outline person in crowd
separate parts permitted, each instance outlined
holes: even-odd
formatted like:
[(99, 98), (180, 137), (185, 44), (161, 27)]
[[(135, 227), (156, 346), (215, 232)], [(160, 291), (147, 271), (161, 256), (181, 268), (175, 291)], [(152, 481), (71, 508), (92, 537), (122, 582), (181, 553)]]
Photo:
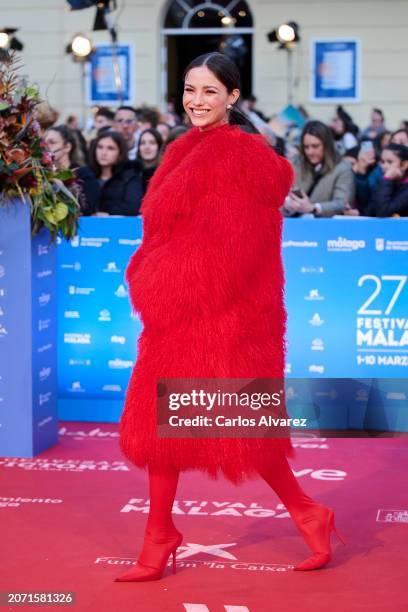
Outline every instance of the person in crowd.
[(319, 121), (314, 120), (307, 123), (303, 129), (301, 136), (300, 149), (300, 155), (292, 162), (295, 170), (295, 185), (286, 200), (282, 211), (285, 216), (297, 216), (305, 214), (313, 214), (318, 217), (330, 217), (336, 214), (343, 214), (346, 204), (354, 200), (354, 177), (350, 163), (340, 159), (335, 147), (332, 132), (330, 127)]
[(165, 113), (161, 115), (161, 120), (165, 122), (172, 128), (176, 127), (182, 123), (181, 117), (177, 114), (175, 101), (173, 99), (169, 99), (167, 103), (167, 108)]
[(99, 189), (97, 211), (98, 216), (116, 215), (135, 216), (139, 214), (143, 192), (143, 181), (142, 174), (136, 163), (128, 161), (126, 140), (119, 132), (112, 130), (100, 132), (93, 143), (91, 151), (91, 167), (98, 181)]
[(259, 116), (262, 121), (266, 123), (271, 119), (264, 115), (260, 110), (256, 108), (257, 102), (257, 97), (251, 94), (245, 97), (244, 97), (241, 103), (241, 110), (247, 114), (251, 112)]
[(178, 125), (174, 127), (171, 130), (167, 139), (163, 144), (162, 151), (162, 156), (163, 156), (166, 149), (176, 140), (181, 136), (187, 132), (188, 132), (189, 128), (185, 125)]
[(107, 107), (99, 107), (95, 114), (94, 119), (94, 127), (97, 134), (100, 129), (109, 127), (109, 128), (113, 126), (114, 121), (115, 117), (115, 113)]
[(71, 114), (70, 116), (69, 114), (66, 120), (66, 124), (70, 129), (74, 131), (79, 129), (79, 120), (77, 116), (78, 115)]
[(400, 144), (391, 144), (382, 151), (380, 163), (383, 171), (383, 176), (373, 194), (370, 205), (370, 209), (372, 216), (382, 217), (399, 216), (408, 217), (408, 147)]
[(40, 125), (41, 131), (42, 136), (44, 136), (45, 132), (58, 121), (59, 116), (59, 112), (55, 109), (45, 102), (40, 102), (35, 108), (34, 112), (34, 116)]
[(378, 163), (376, 151), (372, 140), (366, 140), (361, 143), (357, 153), (357, 158), (353, 164), (353, 170), (355, 181), (355, 196), (354, 207), (352, 201), (346, 207), (345, 214), (361, 215), (366, 216), (370, 216), (369, 208), (372, 195), (376, 188), (382, 176), (382, 169)]
[(55, 165), (59, 170), (68, 169), (75, 170), (76, 184), (73, 188), (73, 192), (77, 196), (80, 206), (82, 215), (92, 215), (96, 210), (99, 190), (99, 186), (93, 173), (87, 166), (80, 165), (77, 156), (77, 142), (74, 131), (65, 125), (58, 125), (48, 129), (44, 137), (44, 143), (47, 149), (51, 154)]
[(156, 129), (157, 125), (160, 120), (160, 114), (158, 110), (152, 107), (144, 106), (137, 109), (138, 125), (138, 140), (142, 132), (147, 129), (152, 128)]
[(382, 133), (388, 129), (385, 126), (385, 119), (384, 114), (382, 110), (378, 108), (373, 108), (371, 112), (371, 118), (370, 125), (364, 130), (362, 134), (362, 138), (374, 139)]
[(403, 120), (400, 122), (399, 129), (404, 130), (408, 132), (408, 120)]
[(163, 144), (163, 140), (160, 133), (155, 128), (150, 128), (145, 130), (141, 133), (138, 145), (138, 149), (137, 160), (140, 164), (142, 169), (143, 183), (143, 193), (145, 193), (147, 189), (148, 183), (158, 166), (160, 161), (160, 157)]
[(128, 152), (127, 156), (129, 160), (135, 160), (137, 155), (137, 141), (136, 134), (138, 127), (138, 118), (136, 109), (131, 106), (122, 105), (116, 111), (113, 124), (116, 131), (122, 135), (126, 143)]
[(169, 136), (170, 132), (172, 128), (168, 123), (161, 121), (157, 124), (156, 128), (159, 133), (160, 133), (164, 143), (165, 142), (166, 142)]
[(383, 132), (378, 136), (374, 139), (374, 145), (377, 150), (379, 153), (390, 144), (392, 136), (392, 132), (386, 130)]
[(331, 123), (331, 127), (335, 143), (336, 149), (341, 156), (358, 145), (357, 135), (358, 133), (358, 127), (354, 124), (350, 115), (344, 110), (342, 106), (338, 106), (336, 110), (336, 114)]
[(400, 144), (406, 146), (408, 146), (408, 129), (399, 129), (392, 133), (390, 141), (390, 144)]

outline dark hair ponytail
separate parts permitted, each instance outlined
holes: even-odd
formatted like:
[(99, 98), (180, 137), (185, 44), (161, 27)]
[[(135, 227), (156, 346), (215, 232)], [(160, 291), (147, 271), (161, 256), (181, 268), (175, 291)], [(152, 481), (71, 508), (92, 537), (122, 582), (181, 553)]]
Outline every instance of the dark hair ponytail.
[[(240, 90), (241, 86), (240, 81), (240, 73), (235, 63), (224, 54), (217, 52), (211, 52), (199, 56), (192, 60), (185, 70), (183, 76), (184, 81), (190, 70), (197, 67), (206, 66), (226, 88), (229, 94), (235, 89)], [(246, 131), (250, 133), (259, 134), (258, 130), (242, 111), (241, 111), (234, 105), (229, 112), (229, 121), (230, 125), (237, 125), (241, 127)]]

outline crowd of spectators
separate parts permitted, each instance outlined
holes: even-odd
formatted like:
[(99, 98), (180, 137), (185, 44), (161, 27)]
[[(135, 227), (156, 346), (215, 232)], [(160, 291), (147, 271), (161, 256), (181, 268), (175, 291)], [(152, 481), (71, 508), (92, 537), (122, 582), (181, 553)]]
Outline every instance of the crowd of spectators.
[[(408, 122), (403, 120), (396, 131), (387, 130), (383, 112), (378, 107), (371, 110), (370, 124), (362, 131), (342, 106), (337, 107), (331, 122), (327, 124), (309, 117), (303, 108), (299, 109), (305, 120), (303, 128), (299, 128), (299, 123), (286, 123), (284, 133), (277, 133), (275, 120), (266, 116), (256, 108), (257, 101), (254, 96), (249, 96), (241, 102), (240, 108), (254, 126), (254, 132), (260, 132), (277, 152), (291, 160), (295, 174), (295, 182), (282, 208), (282, 215), (289, 217), (311, 216), (328, 218), (337, 215), (379, 217), (408, 216)], [(125, 105), (114, 110), (104, 107), (96, 108), (92, 123), (81, 131), (78, 119), (74, 115), (68, 116), (65, 124), (58, 124), (58, 113), (47, 107), (38, 109), (38, 119), (42, 125), (44, 142), (58, 169), (75, 168), (77, 193), (83, 215), (107, 216), (112, 215), (139, 216), (142, 201), (150, 180), (159, 164), (166, 148), (189, 129), (188, 120), (175, 112), (174, 105), (170, 104), (165, 114), (152, 107), (135, 108)]]

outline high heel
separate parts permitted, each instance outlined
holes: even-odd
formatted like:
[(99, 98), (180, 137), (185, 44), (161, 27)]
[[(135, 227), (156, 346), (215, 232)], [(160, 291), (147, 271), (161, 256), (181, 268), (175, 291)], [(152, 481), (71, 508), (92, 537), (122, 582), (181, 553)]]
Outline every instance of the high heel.
[(331, 545), (330, 541), (332, 530), (336, 534), (339, 540), (345, 545), (345, 540), (337, 529), (334, 522), (334, 514), (333, 510), (324, 506), (317, 506), (313, 514), (310, 513), (299, 521), (295, 521), (298, 529), (311, 549), (314, 553), (308, 558), (293, 569), (301, 571), (319, 569), (328, 563), (332, 557)]
[(146, 533), (143, 549), (136, 566), (124, 574), (114, 579), (119, 582), (136, 581), (147, 581), (158, 580), (162, 577), (170, 556), (172, 555), (172, 571), (176, 574), (176, 554), (177, 548), (181, 545), (183, 537), (179, 532), (177, 536), (170, 538), (155, 538)]

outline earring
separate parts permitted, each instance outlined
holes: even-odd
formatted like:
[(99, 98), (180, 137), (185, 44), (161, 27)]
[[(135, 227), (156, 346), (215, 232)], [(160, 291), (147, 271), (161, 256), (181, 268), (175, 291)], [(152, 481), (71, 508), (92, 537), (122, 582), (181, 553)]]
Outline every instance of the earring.
[(231, 109), (232, 108), (232, 104), (228, 104), (227, 107), (227, 109)]

